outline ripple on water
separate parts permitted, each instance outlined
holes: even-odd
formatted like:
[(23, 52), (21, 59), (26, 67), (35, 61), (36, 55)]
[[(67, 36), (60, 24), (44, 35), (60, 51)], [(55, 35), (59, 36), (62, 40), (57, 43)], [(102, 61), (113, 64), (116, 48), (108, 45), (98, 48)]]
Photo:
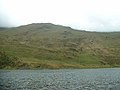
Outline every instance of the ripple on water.
[(0, 70), (0, 90), (36, 90), (120, 90), (120, 69), (118, 68), (114, 69), (70, 69), (52, 70)]

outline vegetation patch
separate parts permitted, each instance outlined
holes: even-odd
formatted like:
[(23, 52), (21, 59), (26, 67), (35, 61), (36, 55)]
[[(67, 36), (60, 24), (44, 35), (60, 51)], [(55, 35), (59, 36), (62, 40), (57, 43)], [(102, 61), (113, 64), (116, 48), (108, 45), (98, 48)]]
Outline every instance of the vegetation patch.
[(48, 23), (44, 23), (40, 24), (32, 24), (18, 27), (14, 28), (5, 28), (0, 30), (0, 68), (7, 69), (30, 69), (57, 68), (88, 68), (109, 67), (119, 67), (120, 65), (120, 32), (111, 32), (107, 33), (99, 32), (88, 32), (80, 30), (75, 30), (69, 27), (59, 26), (61, 25), (56, 25)]

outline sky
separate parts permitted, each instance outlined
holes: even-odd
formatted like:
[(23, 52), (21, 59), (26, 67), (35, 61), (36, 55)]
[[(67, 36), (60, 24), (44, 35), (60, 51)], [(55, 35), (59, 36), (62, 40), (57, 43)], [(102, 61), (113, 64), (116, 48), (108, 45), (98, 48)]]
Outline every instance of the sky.
[(109, 31), (120, 31), (120, 0), (0, 0), (0, 27), (12, 27), (29, 24), (34, 23), (50, 23), (62, 25), (67, 26), (69, 26), (75, 29), (85, 30), (88, 31)]

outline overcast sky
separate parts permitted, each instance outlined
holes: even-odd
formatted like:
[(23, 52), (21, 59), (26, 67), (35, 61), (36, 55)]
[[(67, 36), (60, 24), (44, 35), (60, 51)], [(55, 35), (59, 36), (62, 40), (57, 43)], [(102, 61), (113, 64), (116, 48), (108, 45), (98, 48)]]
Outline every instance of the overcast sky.
[(5, 26), (9, 27), (12, 26), (16, 26), (33, 23), (49, 23), (58, 24), (66, 26), (69, 26), (76, 29), (81, 29), (89, 31), (120, 31), (120, 0), (0, 0), (0, 26)]

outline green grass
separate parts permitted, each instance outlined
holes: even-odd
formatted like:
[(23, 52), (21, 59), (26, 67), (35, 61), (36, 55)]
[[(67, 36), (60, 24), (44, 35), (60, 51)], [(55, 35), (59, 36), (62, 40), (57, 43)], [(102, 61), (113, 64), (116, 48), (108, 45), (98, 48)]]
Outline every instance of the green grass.
[[(120, 32), (111, 32), (107, 33), (99, 32), (88, 32), (84, 31), (74, 30), (72, 28), (48, 23), (43, 23), (41, 24), (32, 24), (24, 26), (13, 28), (9, 28), (2, 30), (0, 30), (0, 50), (1, 52), (5, 51), (8, 56), (13, 57), (18, 57), (18, 61), (14, 63), (16, 64), (13, 68), (76, 68), (105, 67), (113, 67), (120, 66)], [(6, 68), (10, 68), (9, 64)]]

